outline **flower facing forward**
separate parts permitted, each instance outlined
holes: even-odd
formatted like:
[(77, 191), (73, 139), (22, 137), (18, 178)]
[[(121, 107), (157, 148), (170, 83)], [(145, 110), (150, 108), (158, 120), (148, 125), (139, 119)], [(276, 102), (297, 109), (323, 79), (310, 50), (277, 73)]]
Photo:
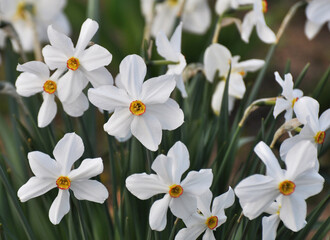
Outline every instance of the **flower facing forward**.
[(181, 52), (181, 41), (182, 27), (182, 23), (180, 23), (169, 41), (164, 32), (159, 32), (157, 35), (156, 40), (157, 52), (168, 61), (177, 62), (179, 63), (177, 64), (168, 65), (168, 70), (166, 74), (171, 75), (171, 74), (175, 75), (176, 84), (177, 88), (181, 91), (182, 97), (187, 97), (187, 95), (182, 77), (182, 73), (186, 65), (186, 61), (184, 56)]
[(267, 25), (265, 21), (264, 15), (263, 13), (267, 11), (267, 4), (266, 0), (255, 0), (253, 6), (253, 10), (247, 13), (244, 18), (242, 24), (241, 38), (246, 42), (248, 43), (251, 34), (254, 26), (256, 26), (256, 28), (257, 34), (262, 41), (269, 44), (269, 43), (273, 43), (276, 41), (276, 37), (274, 33)]
[[(304, 124), (304, 126), (301, 130), (299, 134), (287, 139), (281, 144), (280, 149), (280, 153), (282, 158), (284, 159), (289, 150), (296, 144), (301, 144), (302, 141), (309, 141), (313, 147), (314, 146), (317, 150), (317, 146), (323, 144), (325, 140), (326, 134), (326, 130), (330, 128), (330, 109), (328, 109), (319, 117), (319, 103), (314, 99), (310, 97), (301, 97), (294, 106), (294, 110), (298, 119), (300, 123)], [(317, 159), (316, 158), (316, 170), (319, 166)]]
[[(39, 62), (35, 61), (31, 61), (26, 63), (22, 65), (18, 65), (17, 70), (23, 72), (17, 79), (16, 83), (17, 93), (22, 96), (28, 97), (37, 93), (41, 92), (44, 100), (40, 108), (38, 115), (38, 127), (42, 128), (47, 126), (54, 118), (57, 112), (57, 106), (55, 100), (55, 95), (57, 95), (58, 89), (58, 80), (63, 72), (59, 70), (55, 71), (50, 77), (50, 72), (46, 64)], [(85, 110), (87, 110), (89, 105), (88, 100), (84, 93), (81, 93), (76, 100), (71, 103), (63, 102), (63, 108), (66, 113), (71, 116), (76, 117), (82, 116)]]
[(49, 219), (54, 224), (58, 224), (66, 213), (70, 211), (70, 197), (69, 188), (73, 191), (75, 197), (79, 200), (85, 200), (102, 203), (108, 198), (108, 192), (105, 186), (96, 180), (89, 179), (103, 172), (103, 164), (101, 158), (87, 159), (83, 160), (77, 169), (71, 170), (72, 165), (81, 157), (84, 151), (84, 146), (80, 137), (74, 133), (67, 133), (56, 145), (53, 153), (55, 160), (48, 155), (38, 151), (30, 152), (28, 156), (30, 167), (35, 176), (30, 178), (27, 183), (22, 186), (18, 191), (17, 195), (22, 202), (28, 201), (29, 199), (37, 197), (45, 193), (54, 188), (58, 188), (58, 194), (51, 206), (49, 212)]
[(280, 76), (278, 72), (274, 72), (276, 80), (282, 88), (282, 93), (281, 95), (285, 98), (279, 97), (276, 100), (276, 102), (273, 114), (275, 118), (281, 113), (281, 112), (286, 111), (285, 115), (284, 116), (286, 121), (288, 121), (292, 119), (294, 105), (299, 99), (299, 98), (303, 96), (303, 92), (299, 89), (293, 89), (294, 84), (293, 83), (292, 75), (289, 73), (284, 75), (284, 81)]
[(150, 210), (149, 218), (149, 222), (151, 229), (161, 231), (165, 228), (167, 220), (166, 219), (168, 206), (174, 215), (180, 218), (185, 219), (194, 214), (197, 208), (197, 201), (196, 197), (204, 194), (208, 191), (212, 181), (213, 175), (211, 169), (203, 169), (198, 172), (194, 171), (189, 172), (185, 179), (181, 181), (181, 176), (189, 167), (189, 154), (185, 145), (181, 142), (177, 142), (172, 147), (166, 156), (162, 154), (155, 159), (151, 167), (156, 173), (149, 175), (145, 173), (139, 174), (133, 174), (126, 179), (126, 187), (131, 193), (140, 199), (145, 200), (157, 194), (166, 194), (163, 198), (154, 202)]
[(132, 134), (147, 148), (153, 151), (157, 150), (162, 138), (162, 129), (169, 130), (173, 130), (182, 125), (183, 121), (183, 113), (178, 104), (169, 97), (175, 86), (174, 75), (164, 75), (147, 80), (143, 83), (146, 73), (146, 66), (142, 58), (136, 55), (128, 55), (120, 64), (119, 77), (116, 78), (116, 86), (102, 86), (95, 89), (89, 89), (88, 96), (91, 103), (100, 108), (109, 112), (114, 112), (107, 123), (104, 126), (104, 130), (109, 134), (121, 139), (126, 139)]
[(48, 27), (48, 36), (51, 44), (44, 47), (42, 51), (45, 61), (51, 70), (57, 69), (67, 71), (59, 80), (58, 85), (58, 96), (62, 102), (72, 102), (76, 100), (88, 83), (89, 80), (93, 86), (96, 87), (103, 85), (113, 84), (113, 80), (111, 75), (104, 66), (108, 65), (112, 61), (112, 56), (109, 51), (97, 44), (95, 44), (86, 49), (91, 40), (98, 28), (98, 23), (88, 18), (82, 25), (78, 41), (75, 48), (69, 37), (57, 31), (51, 26)]
[(321, 29), (323, 25), (327, 23), (329, 29), (330, 31), (330, 1), (328, 0), (313, 0), (309, 2), (307, 8), (306, 6), (306, 11), (307, 21), (305, 25), (305, 33), (308, 38), (310, 40), (314, 38)]
[[(209, 82), (213, 82), (215, 77), (219, 78), (220, 80), (212, 97), (212, 108), (214, 112), (218, 115), (220, 111), (225, 85), (226, 78), (231, 64), (231, 69), (229, 85), (228, 92), (228, 100), (229, 105), (228, 109), (230, 112), (233, 108), (235, 99), (241, 99), (244, 95), (246, 88), (243, 79), (247, 72), (253, 72), (261, 68), (264, 64), (263, 60), (254, 59), (240, 62), (238, 62), (240, 57), (236, 56), (232, 57), (231, 52), (224, 46), (216, 43), (209, 46), (206, 50), (204, 56), (204, 66), (206, 77)], [(216, 76), (216, 72), (218, 75)]]
[(281, 210), (279, 215), (285, 226), (294, 231), (299, 231), (305, 224), (306, 210), (307, 212), (305, 199), (318, 193), (322, 190), (324, 180), (317, 172), (314, 167), (315, 162), (311, 160), (317, 157), (316, 149), (306, 142), (302, 144), (296, 145), (288, 152), (285, 161), (287, 168), (286, 170), (281, 169), (278, 161), (268, 146), (263, 142), (259, 142), (254, 150), (266, 166), (266, 175), (256, 174), (242, 180), (235, 188), (235, 193), (239, 199), (240, 204), (243, 209), (243, 214), (251, 220), (257, 217), (263, 212), (265, 212), (272, 203), (276, 200), (281, 203)]
[(208, 191), (202, 195), (198, 197), (197, 206), (200, 212), (195, 214), (191, 217), (187, 219), (182, 219), (187, 227), (180, 230), (176, 236), (175, 240), (197, 239), (200, 234), (204, 232), (203, 240), (211, 240), (215, 239), (213, 233), (219, 226), (225, 222), (227, 218), (225, 214), (224, 209), (232, 206), (235, 200), (235, 196), (233, 191), (230, 187), (227, 192), (217, 197), (213, 200), (212, 211), (210, 211), (211, 204), (212, 198), (212, 192)]

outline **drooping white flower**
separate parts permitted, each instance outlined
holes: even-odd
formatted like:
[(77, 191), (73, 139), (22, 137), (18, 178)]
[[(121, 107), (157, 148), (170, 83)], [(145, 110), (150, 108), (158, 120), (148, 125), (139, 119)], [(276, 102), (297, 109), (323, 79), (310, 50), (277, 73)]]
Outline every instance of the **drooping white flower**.
[(307, 8), (306, 6), (306, 11), (307, 21), (305, 25), (305, 33), (308, 38), (310, 40), (314, 38), (321, 29), (323, 25), (327, 23), (329, 29), (330, 31), (330, 1), (328, 0), (313, 0), (309, 2)]
[[(202, 34), (206, 32), (211, 23), (211, 12), (207, 1), (203, 0), (186, 0), (182, 16), (183, 30), (188, 31), (192, 33), (198, 34)], [(176, 18), (180, 10), (183, 0), (165, 0), (164, 2), (156, 4), (155, 10), (156, 10), (153, 23), (151, 32), (154, 37), (161, 31), (165, 33), (167, 37), (169, 36), (174, 26)]]
[(35, 176), (30, 178), (19, 190), (17, 194), (21, 202), (25, 202), (32, 198), (34, 198), (44, 194), (50, 190), (57, 187), (59, 189), (58, 194), (51, 206), (49, 212), (49, 219), (54, 224), (59, 224), (64, 215), (68, 213), (70, 209), (70, 197), (69, 188), (73, 191), (75, 197), (79, 200), (85, 200), (102, 203), (108, 198), (108, 192), (105, 186), (101, 183), (95, 180), (89, 179), (103, 172), (103, 164), (101, 158), (87, 159), (83, 160), (77, 169), (71, 170), (72, 165), (81, 157), (84, 151), (84, 146), (80, 137), (74, 133), (67, 133), (56, 145), (53, 153), (55, 160), (48, 155), (39, 151), (29, 152), (28, 158), (31, 169)]
[(82, 25), (78, 41), (75, 47), (74, 47), (71, 39), (64, 34), (57, 31), (51, 26), (48, 27), (48, 36), (51, 44), (44, 47), (42, 51), (45, 61), (51, 70), (57, 69), (67, 71), (59, 80), (58, 85), (58, 96), (62, 102), (72, 102), (76, 100), (88, 83), (89, 80), (93, 86), (96, 87), (103, 85), (113, 85), (113, 79), (111, 75), (104, 66), (108, 65), (112, 61), (112, 56), (109, 51), (97, 44), (95, 44), (86, 49), (88, 45), (98, 28), (98, 23), (88, 18)]
[(241, 36), (242, 40), (248, 43), (249, 41), (250, 36), (254, 27), (255, 26), (256, 26), (256, 30), (259, 37), (262, 41), (269, 44), (269, 43), (273, 43), (276, 41), (276, 37), (274, 33), (267, 25), (265, 21), (264, 15), (263, 13), (267, 11), (267, 4), (266, 0), (255, 0), (253, 6), (253, 10), (247, 13), (243, 19)]
[(208, 191), (202, 195), (198, 197), (197, 206), (201, 213), (196, 213), (188, 219), (182, 219), (187, 227), (180, 230), (174, 239), (177, 240), (196, 239), (204, 232), (203, 240), (211, 240), (215, 239), (213, 232), (221, 225), (225, 222), (227, 218), (225, 214), (224, 209), (232, 206), (235, 200), (235, 196), (233, 191), (229, 186), (229, 190), (225, 193), (217, 197), (213, 201), (212, 210), (210, 211), (211, 204), (212, 198), (212, 192)]
[(215, 113), (218, 114), (220, 113), (221, 104), (225, 86), (225, 82), (231, 63), (231, 70), (228, 93), (229, 97), (228, 101), (230, 106), (228, 108), (230, 112), (234, 106), (234, 102), (235, 98), (240, 99), (244, 96), (246, 89), (243, 79), (247, 72), (253, 72), (261, 68), (264, 64), (264, 60), (253, 59), (245, 61), (239, 62), (239, 56), (232, 56), (229, 50), (224, 46), (217, 43), (210, 45), (206, 50), (204, 56), (204, 66), (206, 77), (209, 82), (213, 82), (216, 74), (218, 71), (218, 76), (221, 80), (217, 85), (216, 89), (212, 97), (212, 108)]
[[(304, 124), (304, 126), (298, 135), (287, 139), (281, 144), (280, 149), (280, 153), (282, 158), (284, 159), (289, 150), (296, 144), (300, 144), (304, 141), (308, 141), (316, 150), (318, 145), (322, 144), (325, 140), (326, 134), (326, 130), (330, 128), (330, 108), (321, 114), (320, 118), (318, 117), (319, 113), (319, 103), (314, 99), (310, 97), (302, 97), (296, 103), (294, 107), (294, 111), (300, 123)], [(319, 163), (316, 158), (316, 169), (318, 169)]]
[(281, 78), (278, 72), (274, 72), (276, 80), (282, 88), (282, 93), (281, 95), (285, 98), (279, 97), (276, 100), (276, 102), (273, 114), (275, 118), (281, 113), (281, 112), (286, 111), (285, 115), (284, 116), (286, 121), (288, 121), (292, 119), (293, 112), (293, 108), (298, 99), (303, 96), (303, 92), (299, 89), (293, 89), (294, 84), (293, 83), (292, 75), (289, 73), (284, 75), (284, 80)]
[(156, 40), (157, 52), (168, 61), (177, 62), (179, 64), (168, 65), (168, 70), (165, 74), (171, 75), (171, 74), (175, 75), (176, 84), (177, 88), (181, 91), (182, 97), (187, 97), (187, 92), (186, 92), (182, 76), (182, 72), (187, 64), (184, 56), (181, 52), (181, 43), (182, 27), (182, 23), (180, 23), (173, 34), (169, 41), (164, 32), (159, 32), (157, 35)]
[(228, 10), (231, 9), (236, 9), (241, 5), (249, 4), (253, 4), (255, 0), (217, 0), (216, 2), (215, 9), (216, 13), (220, 16)]
[[(39, 62), (35, 61), (31, 61), (26, 63), (22, 65), (18, 65), (17, 70), (22, 72), (17, 79), (16, 83), (17, 93), (22, 96), (27, 97), (31, 96), (37, 93), (42, 93), (43, 97), (43, 102), (40, 108), (38, 115), (38, 127), (42, 128), (48, 126), (54, 118), (57, 112), (57, 106), (55, 101), (55, 97), (58, 91), (58, 80), (61, 75), (64, 71), (56, 70), (50, 77), (50, 72), (46, 64)], [(84, 93), (80, 93), (77, 99), (71, 103), (62, 102), (63, 106), (65, 112), (69, 115), (75, 117), (83, 116), (83, 112), (87, 110), (89, 105), (88, 100)]]
[(256, 174), (242, 180), (235, 188), (235, 194), (238, 196), (240, 204), (243, 210), (243, 214), (251, 220), (257, 217), (269, 207), (276, 200), (281, 203), (280, 217), (286, 227), (294, 231), (299, 231), (305, 224), (306, 210), (307, 212), (305, 199), (318, 193), (322, 190), (324, 180), (317, 172), (314, 167), (315, 163), (313, 159), (317, 157), (316, 149), (312, 147), (309, 143), (304, 143), (294, 146), (288, 153), (285, 160), (286, 170), (280, 168), (278, 161), (269, 147), (263, 142), (259, 142), (254, 150), (266, 166), (266, 175)]
[(88, 93), (88, 97), (92, 104), (106, 111), (114, 113), (106, 124), (104, 124), (104, 130), (109, 134), (119, 138), (126, 138), (132, 133), (145, 147), (153, 151), (157, 150), (162, 138), (162, 129), (167, 130), (174, 130), (183, 124), (183, 113), (179, 106), (174, 100), (169, 97), (175, 86), (174, 75), (164, 75), (147, 80), (143, 83), (146, 73), (146, 65), (142, 58), (136, 55), (129, 55), (123, 59), (120, 65), (120, 75), (117, 79), (116, 86), (102, 86), (95, 89), (89, 89)]
[[(32, 51), (34, 44), (34, 31), (31, 22), (35, 23), (38, 36), (38, 40), (44, 42), (48, 39), (46, 33), (48, 25), (52, 24), (54, 28), (59, 29), (66, 34), (70, 34), (70, 24), (63, 12), (63, 10), (66, 4), (66, 0), (60, 0), (56, 1), (48, 0), (11, 0), (9, 1), (4, 1), (2, 6), (1, 19), (12, 24), (17, 33), (22, 45), (24, 51)], [(0, 38), (4, 38), (7, 34), (2, 30), (0, 30)], [(16, 51), (18, 49), (17, 44), (14, 40), (13, 45)], [(4, 47), (4, 41), (0, 41), (0, 47)]]
[(162, 154), (155, 159), (151, 167), (157, 174), (149, 174), (144, 173), (131, 175), (126, 180), (126, 187), (131, 193), (140, 199), (145, 200), (157, 194), (166, 194), (163, 198), (154, 202), (150, 210), (149, 218), (149, 222), (151, 229), (161, 231), (165, 228), (167, 220), (167, 209), (170, 208), (172, 213), (179, 218), (186, 219), (195, 213), (197, 206), (197, 201), (196, 197), (201, 195), (207, 192), (212, 182), (213, 176), (211, 169), (202, 169), (198, 172), (194, 171), (189, 172), (185, 179), (181, 180), (183, 173), (188, 169), (190, 164), (188, 151), (185, 145), (181, 142), (177, 142), (172, 147), (166, 156)]

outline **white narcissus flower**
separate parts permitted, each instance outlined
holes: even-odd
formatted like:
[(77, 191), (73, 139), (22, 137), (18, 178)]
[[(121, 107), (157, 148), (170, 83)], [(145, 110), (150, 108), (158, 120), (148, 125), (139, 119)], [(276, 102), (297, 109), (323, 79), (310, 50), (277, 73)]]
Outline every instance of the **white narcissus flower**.
[(254, 150), (266, 166), (266, 175), (256, 174), (242, 180), (235, 188), (235, 193), (239, 200), (241, 206), (243, 210), (243, 214), (251, 220), (257, 217), (262, 213), (276, 200), (281, 203), (280, 217), (286, 227), (294, 231), (298, 231), (304, 227), (306, 214), (307, 209), (305, 199), (318, 193), (322, 190), (324, 179), (317, 172), (314, 167), (315, 162), (311, 160), (317, 157), (317, 151), (307, 142), (293, 146), (286, 156), (285, 162), (287, 169), (281, 169), (278, 161), (269, 147), (263, 142), (259, 142)]
[(235, 196), (233, 191), (229, 186), (229, 190), (225, 193), (217, 197), (213, 201), (212, 208), (211, 212), (210, 210), (212, 198), (212, 192), (208, 191), (202, 195), (198, 197), (197, 206), (201, 213), (196, 213), (191, 217), (187, 219), (182, 219), (187, 227), (180, 230), (176, 236), (174, 240), (184, 240), (189, 239), (191, 240), (196, 239), (204, 232), (203, 240), (211, 240), (215, 239), (213, 232), (221, 225), (225, 222), (227, 218), (225, 214), (224, 209), (232, 206), (235, 200)]
[[(32, 20), (35, 24), (38, 35), (38, 40), (43, 42), (47, 40), (47, 35), (46, 33), (48, 25), (53, 24), (56, 29), (60, 29), (68, 35), (70, 32), (70, 25), (68, 20), (64, 14), (63, 10), (66, 4), (67, 0), (60, 0), (56, 1), (50, 0), (10, 0), (8, 1), (4, 1), (2, 6), (1, 19), (12, 24), (17, 33), (22, 45), (24, 51), (32, 51), (34, 46), (34, 31), (31, 22)], [(7, 34), (2, 30), (0, 30), (0, 38), (4, 38)], [(17, 42), (13, 41), (14, 50), (18, 50)], [(4, 41), (0, 41), (0, 47), (4, 47)]]
[(113, 85), (113, 79), (111, 75), (104, 66), (108, 65), (112, 61), (112, 56), (108, 50), (97, 44), (95, 44), (86, 49), (91, 40), (98, 29), (98, 23), (88, 18), (82, 25), (80, 33), (76, 47), (74, 47), (71, 39), (62, 33), (58, 32), (51, 26), (48, 27), (48, 36), (51, 44), (44, 47), (42, 51), (45, 61), (51, 70), (58, 69), (68, 71), (59, 79), (58, 86), (58, 96), (62, 102), (72, 102), (76, 100), (88, 83), (89, 80), (93, 86), (96, 87), (103, 85)]
[(284, 75), (284, 80), (281, 78), (278, 72), (274, 73), (276, 80), (282, 88), (282, 94), (281, 94), (284, 98), (279, 97), (276, 99), (276, 103), (275, 105), (273, 114), (275, 118), (281, 113), (281, 112), (286, 111), (285, 115), (284, 116), (286, 121), (288, 121), (292, 119), (294, 105), (299, 99), (299, 98), (303, 96), (303, 92), (299, 89), (293, 89), (294, 84), (293, 83), (292, 75), (289, 73)]
[(168, 65), (168, 70), (165, 74), (171, 75), (171, 74), (175, 75), (176, 85), (179, 90), (184, 98), (187, 97), (187, 92), (186, 92), (182, 76), (182, 72), (187, 64), (184, 56), (181, 52), (181, 43), (182, 27), (182, 23), (180, 23), (173, 34), (169, 41), (164, 32), (159, 32), (157, 35), (156, 40), (157, 52), (168, 61), (177, 62), (179, 64)]
[[(302, 97), (296, 103), (294, 107), (294, 111), (300, 123), (304, 124), (304, 126), (298, 135), (287, 139), (281, 144), (280, 149), (280, 156), (284, 159), (289, 150), (296, 144), (301, 144), (301, 142), (306, 141), (310, 142), (316, 149), (318, 145), (322, 144), (325, 140), (326, 135), (326, 131), (330, 128), (330, 108), (323, 112), (319, 118), (319, 103), (314, 99), (310, 97)], [(316, 158), (316, 170), (319, 166), (319, 162)]]
[(253, 6), (253, 10), (247, 13), (243, 19), (241, 36), (243, 40), (244, 41), (248, 43), (251, 34), (254, 26), (256, 26), (256, 30), (259, 37), (263, 42), (268, 43), (272, 43), (276, 42), (276, 37), (273, 31), (267, 26), (265, 20), (264, 15), (263, 13), (267, 11), (267, 4), (266, 0), (255, 0)]
[(204, 68), (207, 80), (210, 82), (214, 82), (215, 75), (218, 71), (218, 76), (220, 80), (212, 97), (212, 108), (214, 112), (218, 115), (220, 111), (225, 85), (225, 81), (231, 64), (231, 70), (228, 93), (229, 97), (228, 101), (229, 105), (228, 110), (232, 111), (234, 104), (234, 100), (243, 98), (246, 88), (243, 79), (247, 72), (252, 72), (256, 71), (261, 68), (264, 64), (264, 60), (253, 59), (245, 61), (239, 62), (239, 56), (232, 56), (229, 50), (224, 46), (217, 43), (210, 45), (206, 50), (204, 56)]
[(137, 138), (145, 147), (153, 151), (157, 150), (162, 138), (162, 129), (167, 130), (173, 130), (182, 125), (184, 116), (182, 111), (177, 103), (173, 99), (169, 98), (171, 93), (175, 87), (174, 75), (164, 75), (147, 80), (143, 82), (146, 75), (146, 65), (142, 58), (136, 55), (129, 55), (123, 59), (120, 65), (120, 74), (116, 83), (119, 87), (111, 86), (102, 86), (95, 89), (89, 89), (88, 93), (88, 97), (92, 104), (103, 110), (114, 113), (110, 118), (108, 122), (104, 124), (104, 129), (108, 134), (116, 137), (125, 139), (131, 134)]
[(240, 6), (238, 5), (253, 4), (255, 0), (217, 0), (216, 2), (215, 9), (216, 13), (220, 16), (228, 10), (231, 9), (236, 9)]
[(172, 147), (166, 156), (162, 154), (155, 159), (151, 167), (157, 174), (148, 174), (144, 173), (131, 175), (126, 180), (126, 187), (135, 196), (142, 200), (148, 199), (157, 194), (166, 194), (163, 198), (154, 202), (150, 210), (149, 218), (149, 222), (151, 229), (161, 231), (165, 228), (167, 220), (167, 213), (168, 207), (170, 208), (172, 213), (179, 218), (186, 219), (195, 213), (197, 208), (197, 201), (196, 197), (202, 195), (209, 190), (212, 182), (213, 176), (211, 169), (202, 169), (198, 172), (194, 171), (189, 172), (184, 180), (180, 180), (183, 174), (190, 166), (188, 150), (182, 142), (177, 142)]
[[(15, 83), (18, 94), (22, 96), (27, 97), (31, 96), (37, 93), (42, 93), (43, 97), (43, 102), (40, 108), (38, 115), (38, 127), (42, 128), (48, 126), (54, 118), (57, 112), (57, 106), (55, 100), (55, 95), (57, 95), (58, 89), (58, 80), (61, 75), (64, 71), (56, 70), (50, 77), (50, 72), (46, 64), (36, 61), (32, 61), (26, 63), (22, 65), (17, 65), (17, 70), (22, 72), (17, 79), (16, 83)], [(76, 117), (82, 116), (84, 112), (88, 109), (89, 103), (87, 97), (81, 92), (77, 99), (71, 103), (62, 102), (64, 110), (67, 114), (71, 116)]]
[(153, 17), (153, 12), (154, 8), (155, 0), (140, 0), (140, 2), (141, 10), (146, 22), (148, 23), (152, 21)]
[[(210, 9), (206, 0), (186, 0), (182, 15), (183, 30), (188, 31), (192, 33), (198, 34), (202, 34), (206, 32), (211, 23), (211, 13)], [(179, 13), (183, 0), (165, 0), (164, 2), (156, 4), (155, 10), (156, 10), (153, 23), (151, 32), (154, 37), (158, 34), (158, 32), (162, 31), (168, 36), (169, 36), (174, 26), (177, 15)]]
[(307, 21), (305, 25), (305, 33), (308, 38), (310, 40), (314, 38), (321, 29), (323, 25), (327, 23), (329, 29), (330, 31), (330, 1), (328, 0), (313, 0), (309, 2), (307, 8), (306, 6), (306, 11)]
[(73, 191), (75, 197), (79, 200), (86, 200), (99, 203), (103, 203), (108, 197), (108, 192), (105, 186), (101, 183), (95, 180), (89, 179), (103, 172), (103, 164), (101, 158), (87, 159), (83, 160), (77, 169), (71, 170), (72, 165), (81, 157), (84, 151), (84, 146), (80, 137), (74, 133), (67, 133), (56, 145), (53, 153), (55, 160), (48, 155), (38, 151), (30, 152), (28, 156), (30, 167), (35, 176), (30, 178), (19, 190), (17, 194), (21, 202), (25, 202), (32, 198), (34, 198), (44, 194), (50, 190), (57, 187), (59, 189), (58, 194), (51, 206), (49, 212), (49, 219), (54, 224), (59, 224), (61, 220), (70, 210), (70, 197), (69, 188)]

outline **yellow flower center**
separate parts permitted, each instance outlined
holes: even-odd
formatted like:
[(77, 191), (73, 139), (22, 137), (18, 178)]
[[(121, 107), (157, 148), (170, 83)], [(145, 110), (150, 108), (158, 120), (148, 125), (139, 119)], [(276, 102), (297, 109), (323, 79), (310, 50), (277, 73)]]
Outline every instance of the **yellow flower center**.
[(174, 185), (169, 186), (169, 193), (172, 198), (177, 198), (181, 196), (183, 192), (183, 188), (179, 185), (174, 184)]
[(292, 100), (292, 108), (293, 108), (295, 103), (297, 102), (299, 98), (298, 97)]
[(262, 9), (263, 13), (266, 13), (268, 10), (268, 4), (266, 0), (262, 0)]
[(144, 103), (139, 100), (138, 100), (131, 102), (129, 109), (133, 115), (139, 116), (145, 113), (146, 109), (146, 107)]
[(314, 137), (316, 143), (320, 144), (324, 144), (323, 143), (325, 139), (326, 134), (325, 131), (319, 131)]
[(171, 6), (173, 7), (177, 5), (179, 1), (180, 0), (167, 0), (167, 3)]
[(58, 188), (64, 190), (69, 189), (70, 185), (71, 185), (71, 181), (68, 177), (64, 176), (60, 176), (56, 181), (56, 184)]
[(26, 20), (28, 16), (28, 12), (29, 12), (33, 15), (35, 15), (35, 8), (34, 6), (30, 4), (25, 2), (26, 1), (20, 1), (17, 5), (16, 12), (14, 16), (14, 19), (19, 19)]
[(213, 229), (217, 227), (218, 223), (218, 218), (216, 216), (212, 216), (208, 218), (205, 223), (209, 229), (213, 230)]
[(246, 75), (245, 74), (245, 71), (243, 70), (238, 73), (242, 76)]
[(52, 94), (56, 91), (57, 87), (57, 86), (56, 82), (55, 82), (51, 80), (47, 80), (44, 84), (43, 87), (44, 91), (50, 94)]
[(67, 62), (67, 68), (71, 70), (76, 71), (79, 67), (80, 66), (79, 59), (74, 57), (71, 57)]
[(287, 180), (284, 181), (279, 184), (279, 191), (284, 195), (291, 195), (295, 190), (296, 185), (295, 184), (294, 182)]

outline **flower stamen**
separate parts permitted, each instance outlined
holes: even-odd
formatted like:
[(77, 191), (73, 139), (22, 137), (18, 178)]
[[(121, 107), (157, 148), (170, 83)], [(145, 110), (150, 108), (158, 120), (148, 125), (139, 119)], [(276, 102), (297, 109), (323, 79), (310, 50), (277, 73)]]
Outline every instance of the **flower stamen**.
[(262, 0), (262, 9), (263, 13), (266, 13), (268, 10), (268, 4), (266, 0)]
[(169, 193), (172, 198), (177, 198), (181, 196), (183, 192), (183, 188), (179, 185), (174, 184), (174, 185), (169, 186)]
[(296, 185), (295, 184), (294, 182), (287, 180), (284, 181), (279, 184), (279, 190), (282, 194), (288, 196), (286, 195), (291, 195), (295, 190)]
[(292, 108), (293, 108), (295, 103), (297, 102), (299, 98), (298, 97), (292, 100)]
[(323, 143), (325, 139), (326, 134), (325, 131), (319, 131), (314, 137), (316, 143), (320, 144), (324, 144)]
[(217, 227), (218, 223), (218, 219), (217, 216), (212, 216), (208, 218), (207, 219), (205, 223), (209, 229), (213, 230), (213, 229)]
[(79, 68), (80, 64), (79, 59), (74, 57), (71, 57), (67, 62), (67, 68), (71, 70), (75, 71)]
[(129, 109), (132, 114), (138, 116), (139, 116), (145, 113), (146, 109), (146, 108), (145, 104), (141, 101), (140, 100), (136, 100), (136, 101), (131, 102)]
[(167, 0), (168, 4), (172, 7), (176, 6), (178, 4), (179, 0)]
[(55, 82), (51, 80), (47, 80), (44, 84), (43, 86), (43, 90), (48, 93), (51, 94), (52, 94), (56, 91), (57, 87), (57, 86), (56, 82)]
[(69, 189), (71, 185), (71, 181), (68, 177), (64, 176), (60, 176), (56, 181), (56, 184), (59, 189), (65, 190)]

